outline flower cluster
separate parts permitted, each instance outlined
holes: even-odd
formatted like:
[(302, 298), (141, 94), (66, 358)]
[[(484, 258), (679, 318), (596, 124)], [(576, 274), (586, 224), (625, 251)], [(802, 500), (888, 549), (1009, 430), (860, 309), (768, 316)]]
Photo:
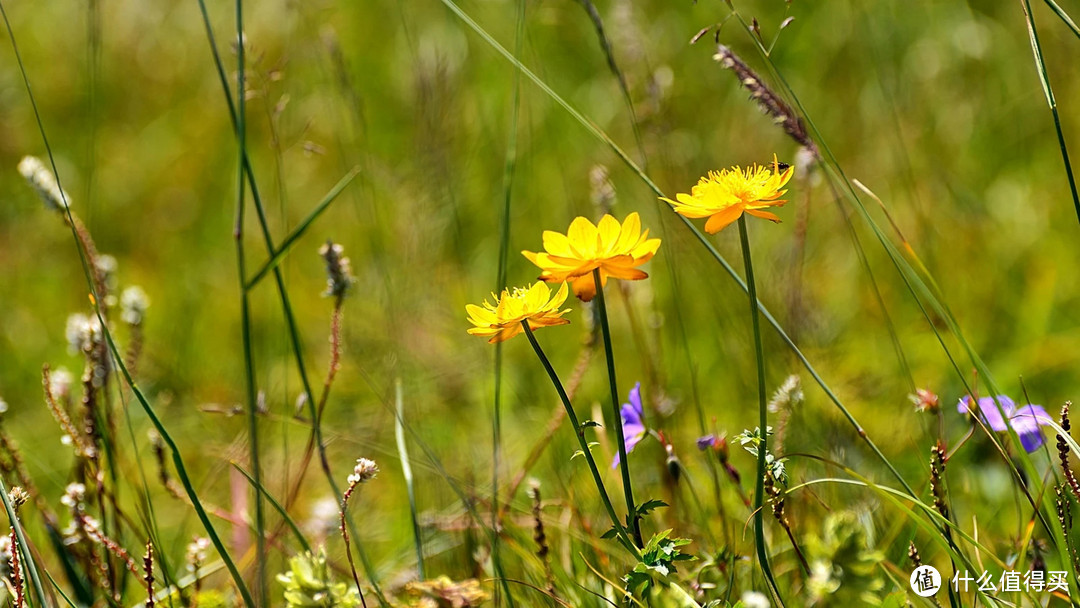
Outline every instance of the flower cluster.
[(364, 458), (359, 458), (354, 468), (353, 472), (347, 479), (350, 486), (366, 482), (376, 477), (379, 470), (378, 465), (372, 460)]

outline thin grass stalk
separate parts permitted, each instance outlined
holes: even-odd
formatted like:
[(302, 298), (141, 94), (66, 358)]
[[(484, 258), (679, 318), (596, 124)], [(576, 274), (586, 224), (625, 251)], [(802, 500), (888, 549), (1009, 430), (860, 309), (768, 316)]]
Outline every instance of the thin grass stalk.
[(627, 520), (630, 524), (637, 547), (644, 547), (633, 495), (620, 408), (620, 400), (617, 384), (614, 358), (605, 299), (599, 268), (592, 270), (592, 276), (596, 290), (597, 309), (599, 313), (609, 385), (611, 394), (611, 405), (618, 452), (620, 457), (620, 468), (627, 511)]
[(395, 402), (397, 414), (395, 421), (395, 437), (404, 479), (406, 484), (414, 542), (417, 560), (417, 568), (418, 580), (422, 581), (426, 579), (424, 561), (423, 542), (418, 518), (413, 475), (403, 429), (404, 411), (402, 384), (400, 378), (395, 381)]
[[(242, 328), (242, 338), (244, 354), (246, 402), (246, 413), (249, 441), (249, 451), (254, 484), (258, 487), (262, 486), (261, 473), (256, 385), (252, 344), (250, 303), (246, 286), (244, 245), (245, 191), (244, 160), (247, 156), (246, 147), (246, 81), (245, 77), (246, 61), (246, 43), (243, 27), (243, 0), (235, 0), (237, 59), (237, 89), (238, 103), (237, 126), (238, 168), (236, 225), (234, 231), (241, 302)], [(266, 575), (266, 548), (264, 507), (262, 494), (256, 490), (255, 495), (256, 571), (255, 600), (265, 602), (269, 599)]]
[[(1030, 0), (1021, 0), (1021, 5), (1024, 13), (1032, 51), (1043, 92), (1053, 117), (1057, 138), (1077, 216), (1078, 222), (1080, 222), (1080, 197), (1068, 153), (1067, 147), (1056, 101), (1043, 57), (1042, 50), (1031, 8)], [(1055, 10), (1064, 21), (1076, 28), (1062, 11)]]
[(1053, 0), (1045, 0), (1045, 2), (1051, 9), (1067, 26), (1071, 30), (1073, 34), (1080, 38), (1080, 28), (1066, 12)]
[(748, 289), (750, 312), (755, 347), (759, 409), (759, 429), (761, 441), (758, 447), (757, 469), (754, 502), (754, 521), (755, 543), (759, 565), (774, 597), (783, 606), (783, 601), (769, 563), (769, 558), (764, 536), (764, 486), (766, 470), (766, 454), (768, 450), (768, 414), (764, 362), (764, 351), (760, 331), (758, 301), (745, 216), (741, 215), (738, 220), (740, 240)]
[(363, 593), (352, 555), (352, 545), (350, 541), (346, 520), (346, 516), (348, 501), (352, 488), (349, 489), (342, 500), (340, 516), (340, 525), (339, 529), (343, 538), (351, 574), (361, 601), (363, 608), (367, 608), (366, 600)]
[(631, 93), (626, 79), (615, 58), (614, 51), (609, 38), (607, 37), (601, 16), (592, 0), (578, 0), (590, 19), (596, 32), (597, 38), (609, 69), (616, 79), (625, 105), (627, 109), (633, 134), (642, 162), (643, 167), (647, 170), (648, 162)]
[[(20, 560), (23, 569), (28, 575), (40, 608), (47, 608), (48, 604), (37, 565), (34, 560), (23, 528), (19, 520), (14, 506), (9, 496), (9, 490), (0, 477), (0, 496), (9, 519), (13, 533), (17, 542), (17, 546), (12, 546), (13, 556), (16, 552), (20, 554)], [(3, 13), (2, 4), (0, 4), (0, 13)], [(6, 13), (4, 17), (6, 22)]]
[[(80, 260), (87, 285), (91, 292), (91, 299), (105, 338), (117, 366), (141, 406), (156, 429), (169, 446), (178, 474), (202, 524), (229, 572), (247, 608), (256, 608), (241, 575), (213, 527), (189, 478), (178, 447), (143, 393), (137, 386), (121, 356), (119, 350), (105, 321), (97, 288), (96, 273), (91, 270), (88, 260), (89, 253), (85, 250), (69, 206), (65, 204), (65, 212)], [(4, 6), (0, 0), (0, 13), (8, 33), (20, 72), (54, 176), (61, 190), (59, 175), (38, 107)]]
[(524, 332), (546, 371), (562, 402), (573, 428), (583, 455), (588, 464), (602, 501), (611, 521), (617, 536), (621, 543), (636, 559), (641, 560), (640, 552), (631, 539), (627, 530), (619, 520), (609, 497), (587, 441), (584, 434), (585, 430), (580, 424), (578, 418), (558, 376), (539, 344), (536, 340), (527, 320), (522, 320)]
[[(500, 222), (500, 237), (496, 285), (495, 290), (500, 290), (506, 285), (509, 253), (512, 193), (517, 161), (517, 136), (520, 106), (520, 72), (514, 71), (511, 112), (503, 177), (503, 207)], [(494, 359), (494, 387), (492, 421), (492, 490), (491, 495), (492, 559), (494, 563), (501, 564), (501, 532), (499, 499), (502, 432), (501, 412), (502, 408), (502, 391), (503, 343), (496, 343)], [(518, 0), (515, 39), (515, 56), (521, 55), (524, 36), (525, 0)], [(514, 604), (506, 579), (503, 578), (501, 586), (510, 607)], [(501, 605), (502, 597), (497, 587), (494, 599), (496, 608)]]

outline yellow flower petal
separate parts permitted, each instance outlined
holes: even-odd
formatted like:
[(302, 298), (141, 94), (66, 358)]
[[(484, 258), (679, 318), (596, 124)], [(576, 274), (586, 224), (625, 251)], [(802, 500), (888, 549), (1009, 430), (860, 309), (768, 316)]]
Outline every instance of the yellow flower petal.
[(718, 171), (711, 171), (693, 186), (690, 193), (677, 193), (675, 201), (665, 198), (660, 199), (672, 205), (675, 211), (685, 217), (693, 219), (710, 217), (705, 226), (706, 233), (716, 233), (739, 218), (744, 211), (752, 215), (775, 221), (780, 221), (775, 214), (759, 210), (763, 208), (782, 205), (788, 201), (780, 199), (787, 191), (783, 189), (793, 174), (794, 167), (789, 166), (781, 174), (779, 164), (774, 154), (773, 164), (764, 166), (754, 164), (744, 169), (738, 166)]
[(601, 283), (605, 284), (607, 276), (616, 274), (604, 272), (606, 267), (617, 268), (619, 275), (628, 278), (643, 278), (647, 276), (644, 272), (630, 272), (626, 270), (643, 264), (653, 257), (660, 245), (660, 239), (647, 239), (648, 231), (642, 234), (640, 215), (631, 212), (621, 223), (611, 215), (606, 215), (595, 225), (584, 217), (574, 218), (565, 236), (557, 232), (545, 231), (543, 237), (545, 253), (522, 252), (524, 256), (541, 269), (540, 279), (550, 282), (570, 281), (575, 295), (586, 301), (596, 295), (592, 280), (582, 280), (597, 268), (601, 268)]
[(567, 286), (564, 282), (552, 298), (550, 286), (542, 281), (538, 281), (527, 288), (516, 288), (512, 291), (504, 289), (493, 304), (485, 301), (482, 306), (466, 305), (468, 320), (474, 327), (466, 329), (469, 334), (490, 338), (489, 343), (497, 343), (510, 339), (523, 331), (522, 322), (528, 322), (531, 328), (547, 327), (569, 323), (567, 319), (561, 317), (570, 310), (558, 310), (567, 297)]

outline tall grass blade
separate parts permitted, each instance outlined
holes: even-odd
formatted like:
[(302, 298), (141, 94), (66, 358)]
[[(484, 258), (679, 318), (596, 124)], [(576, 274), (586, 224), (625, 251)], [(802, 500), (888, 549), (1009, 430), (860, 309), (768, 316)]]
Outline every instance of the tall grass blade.
[[(1029, 0), (1021, 0), (1036, 68), (1044, 94), (1052, 114), (1059, 145), (1078, 220), (1080, 223), (1080, 196), (1071, 164), (1065, 139), (1057, 104), (1043, 57), (1043, 54)], [(1063, 11), (1055, 11), (1068, 24), (1075, 30), (1075, 26)]]
[[(244, 162), (247, 157), (246, 138), (246, 42), (243, 25), (243, 0), (235, 0), (237, 64), (237, 85), (238, 107), (236, 130), (238, 153), (238, 166), (236, 221), (234, 232), (236, 248), (241, 304), (242, 329), (249, 450), (255, 488), (262, 488), (257, 402), (257, 392), (252, 345), (250, 303), (246, 286), (246, 277), (244, 246), (245, 175)], [(268, 602), (268, 589), (266, 575), (266, 544), (264, 503), (262, 494), (256, 490), (254, 499), (255, 503), (256, 561), (256, 602)]]
[(1046, 3), (1051, 9), (1067, 26), (1071, 30), (1073, 34), (1080, 38), (1080, 28), (1072, 18), (1061, 7), (1055, 0), (1045, 0)]
[(401, 463), (403, 477), (406, 483), (414, 542), (417, 560), (417, 568), (418, 578), (421, 582), (426, 579), (424, 563), (423, 541), (419, 524), (416, 502), (414, 482), (409, 456), (405, 439), (403, 422), (404, 418), (403, 390), (401, 380), (397, 379), (395, 383), (395, 403), (397, 415), (395, 419), (395, 439)]
[[(511, 114), (504, 165), (502, 197), (503, 206), (501, 214), (497, 276), (494, 292), (498, 292), (506, 287), (511, 223), (511, 206), (517, 159), (517, 145), (520, 105), (520, 73), (515, 70), (513, 81)], [(492, 421), (492, 490), (491, 495), (492, 523), (492, 560), (501, 567), (501, 530), (499, 501), (502, 442), (502, 399), (503, 343), (497, 343), (494, 356), (494, 387)], [(515, 56), (520, 56), (524, 40), (524, 29), (526, 9), (525, 0), (518, 0), (515, 39)], [(505, 579), (501, 586), (511, 607), (514, 603)], [(501, 604), (502, 597), (497, 587), (495, 597), (496, 608)]]
[(18, 549), (23, 569), (28, 573), (33, 590), (39, 604), (40, 608), (45, 608), (50, 605), (47, 601), (38, 567), (33, 557), (25, 531), (10, 500), (8, 488), (0, 477), (0, 497), (19, 545)]

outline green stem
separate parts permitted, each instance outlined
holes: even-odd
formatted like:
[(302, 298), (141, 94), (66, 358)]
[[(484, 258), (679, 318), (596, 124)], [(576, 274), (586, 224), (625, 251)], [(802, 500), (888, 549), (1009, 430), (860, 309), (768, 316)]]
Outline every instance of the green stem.
[(609, 384), (611, 393), (611, 405), (620, 463), (620, 468), (627, 509), (627, 519), (631, 524), (637, 547), (644, 547), (640, 528), (639, 519), (636, 512), (631, 483), (625, 439), (620, 410), (620, 400), (617, 385), (614, 359), (604, 293), (599, 268), (592, 271), (604, 345)]
[(761, 442), (758, 446), (758, 453), (754, 503), (754, 522), (755, 542), (759, 565), (775, 597), (783, 604), (771, 570), (764, 535), (763, 505), (764, 499), (764, 483), (768, 445), (768, 423), (763, 348), (760, 330), (758, 302), (745, 216), (741, 215), (738, 221), (741, 245), (744, 262), (755, 348), (758, 388), (759, 416), (759, 430)]
[(573, 428), (582, 452), (588, 464), (603, 503), (607, 511), (617, 535), (623, 545), (634, 557), (640, 561), (641, 553), (630, 538), (626, 529), (619, 520), (606, 490), (599, 472), (584, 435), (584, 430), (581, 426), (568, 396), (557, 374), (537, 341), (527, 320), (522, 320), (522, 324), (525, 334), (545, 369), (563, 404)]
[[(255, 488), (262, 487), (258, 432), (257, 391), (251, 335), (250, 303), (245, 285), (246, 278), (243, 236), (245, 185), (244, 161), (246, 157), (245, 48), (243, 28), (243, 0), (236, 0), (235, 5), (237, 36), (237, 74), (238, 108), (237, 120), (238, 170), (238, 187), (235, 235), (239, 280), (241, 294), (242, 338), (244, 352), (246, 403), (250, 458)], [(267, 602), (265, 518), (262, 494), (256, 490), (255, 494), (256, 570), (255, 601)]]

